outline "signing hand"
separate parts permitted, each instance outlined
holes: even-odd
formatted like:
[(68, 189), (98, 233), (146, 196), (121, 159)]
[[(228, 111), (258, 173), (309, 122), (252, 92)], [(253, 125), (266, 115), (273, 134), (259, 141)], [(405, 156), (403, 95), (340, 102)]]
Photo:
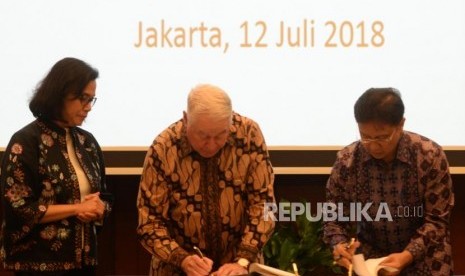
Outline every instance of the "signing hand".
[(352, 257), (355, 253), (356, 249), (361, 245), (359, 241), (354, 241), (354, 242), (350, 247), (348, 243), (343, 243), (337, 244), (334, 248), (333, 252), (333, 256), (335, 263), (348, 269), (349, 269), (349, 267), (352, 263)]
[(212, 269), (213, 265), (213, 261), (210, 259), (206, 257), (202, 258), (196, 255), (191, 255), (187, 257), (182, 261), (181, 266), (182, 270), (188, 275), (186, 276), (202, 276), (209, 275), (209, 274)]

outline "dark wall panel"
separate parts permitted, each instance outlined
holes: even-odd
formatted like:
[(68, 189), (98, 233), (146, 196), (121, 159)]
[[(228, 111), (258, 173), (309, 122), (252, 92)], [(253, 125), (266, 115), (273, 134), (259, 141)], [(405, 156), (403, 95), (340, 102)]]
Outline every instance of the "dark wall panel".
[[(139, 175), (109, 175), (107, 181), (115, 197), (115, 204), (111, 215), (99, 237), (99, 257), (100, 263), (98, 271), (98, 275), (147, 275), (150, 256), (138, 242), (136, 233), (137, 219), (136, 200), (138, 189)], [(276, 175), (275, 192), (277, 199), (284, 199), (292, 201), (299, 201), (303, 199), (312, 202), (324, 202), (325, 184), (328, 175)], [(456, 274), (465, 274), (465, 262), (461, 261), (465, 258), (465, 237), (462, 233), (465, 233), (465, 195), (465, 175), (453, 175), (456, 203), (452, 216), (451, 226), (452, 240)], [(13, 275), (8, 272), (0, 271), (0, 275)]]

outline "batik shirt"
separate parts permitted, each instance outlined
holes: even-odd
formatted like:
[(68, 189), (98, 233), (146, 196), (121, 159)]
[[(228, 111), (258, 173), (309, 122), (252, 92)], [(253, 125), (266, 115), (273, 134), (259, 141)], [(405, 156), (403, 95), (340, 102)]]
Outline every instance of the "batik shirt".
[(224, 147), (212, 158), (203, 158), (191, 148), (185, 134), (185, 126), (181, 120), (171, 125), (156, 138), (147, 153), (142, 174), (137, 204), (139, 215), (138, 233), (142, 244), (153, 256), (151, 266), (151, 275), (183, 275), (180, 265), (184, 258), (194, 253), (193, 246), (199, 247), (203, 254), (213, 260), (215, 270), (223, 264), (242, 258), (254, 261), (274, 230), (274, 221), (264, 219), (264, 202), (274, 202), (273, 186), (274, 176), (265, 142), (258, 125), (249, 119), (234, 113), (230, 134)]
[[(1, 171), (1, 181), (3, 209), (2, 242), (1, 256), (6, 269), (22, 270), (51, 271), (79, 268), (83, 265), (97, 265), (96, 238), (94, 223), (83, 223), (75, 217), (71, 217), (57, 221), (39, 224), (49, 205), (60, 204), (73, 204), (80, 203), (80, 192), (78, 180), (68, 155), (65, 130), (52, 123), (36, 120), (14, 134), (11, 139), (3, 157)], [(77, 158), (89, 181), (92, 193), (99, 191), (105, 192), (105, 178), (103, 158), (101, 150), (96, 140), (90, 133), (75, 127), (69, 129)]]
[[(398, 145), (395, 159), (390, 163), (372, 158), (359, 141), (346, 147), (339, 152), (327, 184), (327, 200), (335, 204), (343, 204), (344, 216), (350, 220), (351, 206), (352, 202), (352, 219), (359, 222), (348, 222), (334, 221), (325, 223), (325, 240), (332, 245), (348, 240), (351, 229), (357, 231), (357, 237), (362, 244), (360, 250), (366, 258), (375, 258), (406, 250), (413, 255), (413, 263), (403, 270), (402, 275), (450, 275), (452, 271), (452, 261), (449, 225), (450, 213), (454, 203), (454, 198), (447, 160), (443, 150), (431, 140), (414, 133), (404, 131)], [(366, 212), (356, 212), (363, 209), (366, 208)], [(357, 208), (356, 203), (361, 204)]]

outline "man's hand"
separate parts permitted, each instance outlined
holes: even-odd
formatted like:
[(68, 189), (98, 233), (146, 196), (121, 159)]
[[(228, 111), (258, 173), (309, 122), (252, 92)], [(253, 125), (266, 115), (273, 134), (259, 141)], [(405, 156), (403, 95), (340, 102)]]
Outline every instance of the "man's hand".
[(245, 268), (237, 263), (226, 263), (218, 269), (218, 271), (212, 273), (212, 275), (217, 276), (239, 275), (247, 274), (249, 272)]
[(209, 275), (211, 270), (212, 270), (213, 262), (212, 260), (206, 257), (202, 258), (196, 255), (191, 255), (187, 257), (182, 261), (181, 266), (182, 270), (188, 275), (186, 276), (202, 276)]
[(349, 267), (352, 263), (352, 257), (355, 253), (356, 249), (360, 246), (360, 242), (359, 241), (355, 241), (349, 248), (349, 243), (343, 243), (337, 244), (334, 248), (333, 252), (333, 256), (335, 264), (337, 264), (346, 268), (349, 269)]
[(395, 272), (390, 272), (385, 270), (381, 271), (380, 272), (381, 275), (391, 276), (392, 275), (399, 275), (402, 269), (403, 269), (407, 266), (413, 261), (413, 257), (411, 253), (408, 251), (404, 250), (403, 252), (399, 253), (393, 253), (387, 256), (387, 257), (380, 265), (391, 267), (399, 270)]

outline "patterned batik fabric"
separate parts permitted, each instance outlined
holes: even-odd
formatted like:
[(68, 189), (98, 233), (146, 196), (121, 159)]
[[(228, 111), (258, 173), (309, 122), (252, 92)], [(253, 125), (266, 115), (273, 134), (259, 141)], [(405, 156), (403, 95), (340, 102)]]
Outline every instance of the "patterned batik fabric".
[(142, 245), (153, 255), (151, 267), (151, 275), (183, 275), (180, 264), (187, 255), (195, 253), (193, 247), (198, 246), (203, 254), (214, 261), (214, 269), (239, 257), (255, 260), (263, 246), (273, 232), (274, 224), (272, 220), (264, 220), (264, 202), (274, 203), (273, 185), (274, 176), (265, 141), (257, 124), (248, 118), (234, 114), (230, 134), (224, 147), (213, 158), (203, 158), (191, 148), (185, 135), (185, 126), (181, 120), (170, 126), (157, 137), (147, 152), (141, 179), (137, 205), (139, 212), (139, 221), (138, 232)]
[[(39, 223), (49, 205), (62, 204), (75, 204), (81, 201), (79, 185), (75, 170), (70, 160), (67, 149), (65, 129), (59, 127), (55, 124), (38, 119), (17, 132), (12, 137), (5, 151), (2, 161), (0, 180), (3, 204), (2, 248), (1, 253), (5, 268), (14, 270), (53, 271), (79, 268), (83, 265), (92, 266), (97, 264), (97, 240), (94, 223), (83, 223), (75, 217), (71, 217), (48, 223)], [(88, 180), (92, 192), (105, 192), (105, 169), (102, 152), (95, 138), (88, 132), (77, 127), (69, 129), (77, 159)]]
[(449, 223), (452, 208), (454, 204), (454, 196), (447, 158), (441, 147), (429, 139), (411, 132), (404, 131), (397, 148), (396, 158), (390, 163), (372, 158), (359, 141), (346, 147), (339, 152), (327, 184), (327, 200), (337, 205), (342, 203), (345, 217), (350, 218), (350, 204), (359, 203), (362, 208), (368, 205), (367, 212), (369, 219), (362, 215), (351, 222), (327, 221), (324, 229), (325, 241), (332, 245), (350, 238), (348, 233), (357, 231), (357, 237), (362, 244), (360, 251), (367, 258), (374, 258), (408, 250), (413, 256), (414, 260), (402, 273), (402, 275), (451, 275), (453, 266), (452, 262)]

